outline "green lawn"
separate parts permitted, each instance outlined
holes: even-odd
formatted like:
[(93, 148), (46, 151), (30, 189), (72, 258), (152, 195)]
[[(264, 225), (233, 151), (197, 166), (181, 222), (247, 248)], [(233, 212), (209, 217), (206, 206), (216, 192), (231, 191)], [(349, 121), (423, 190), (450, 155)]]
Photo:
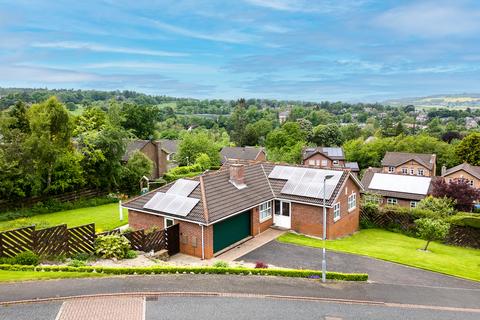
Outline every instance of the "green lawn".
[(73, 227), (91, 223), (95, 223), (97, 232), (100, 232), (113, 229), (128, 223), (128, 217), (127, 210), (124, 209), (124, 220), (120, 222), (119, 218), (118, 203), (112, 203), (93, 207), (89, 207), (52, 213), (38, 215), (26, 218), (22, 218), (10, 221), (4, 221), (0, 222), (0, 231), (7, 230), (34, 224), (41, 228), (63, 224), (67, 224), (68, 227)]
[(105, 275), (99, 273), (77, 272), (46, 272), (24, 271), (8, 271), (0, 270), (0, 282), (12, 282), (34, 280), (59, 279), (72, 278), (98, 277), (105, 276)]
[[(326, 247), (327, 249), (363, 255), (394, 262), (451, 275), (473, 280), (480, 281), (480, 250), (445, 245), (435, 242), (430, 243), (428, 248), (429, 252), (417, 250), (424, 247), (425, 241), (400, 234), (378, 229), (367, 229), (361, 231), (356, 234), (349, 237), (337, 240), (326, 240)], [(305, 246), (318, 247), (322, 247), (322, 241), (308, 237), (291, 233), (287, 233), (276, 239), (281, 242), (290, 243)]]

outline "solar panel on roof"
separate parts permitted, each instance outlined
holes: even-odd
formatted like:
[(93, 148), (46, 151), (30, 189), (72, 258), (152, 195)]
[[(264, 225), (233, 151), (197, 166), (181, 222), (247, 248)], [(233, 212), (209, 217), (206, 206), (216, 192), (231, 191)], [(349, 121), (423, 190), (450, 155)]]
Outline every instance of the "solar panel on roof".
[(187, 196), (191, 194), (195, 188), (199, 185), (198, 181), (183, 179), (179, 179), (172, 185), (166, 193), (169, 194), (174, 194), (183, 196)]
[(199, 201), (199, 199), (193, 198), (188, 197), (180, 195), (157, 192), (143, 207), (150, 210), (183, 216), (187, 216)]

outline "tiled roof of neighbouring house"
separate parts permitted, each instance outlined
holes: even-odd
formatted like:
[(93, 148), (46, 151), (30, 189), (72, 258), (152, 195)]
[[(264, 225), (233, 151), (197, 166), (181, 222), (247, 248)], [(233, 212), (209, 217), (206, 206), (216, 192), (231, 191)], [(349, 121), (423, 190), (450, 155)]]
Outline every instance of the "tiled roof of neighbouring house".
[(345, 156), (342, 148), (340, 147), (318, 147), (312, 148), (308, 147), (310, 148), (305, 148), (303, 152), (303, 160), (305, 160), (318, 153), (322, 154), (329, 158), (333, 160), (345, 160)]
[(160, 147), (168, 153), (170, 154), (175, 153), (177, 153), (178, 146), (180, 142), (180, 140), (175, 140), (163, 139), (159, 139), (161, 140), (157, 140), (156, 143), (160, 143)]
[(446, 176), (458, 171), (462, 170), (466, 172), (479, 179), (480, 179), (480, 166), (473, 166), (467, 163), (463, 163), (461, 164), (456, 166), (448, 169), (442, 175), (442, 176)]
[(382, 166), (392, 166), (396, 167), (401, 165), (409, 161), (413, 160), (431, 170), (434, 168), (436, 158), (434, 154), (409, 153), (403, 152), (386, 152), (386, 153), (382, 161)]
[[(174, 182), (146, 194), (133, 199), (123, 204), (126, 208), (183, 219), (204, 224), (210, 224), (234, 214), (247, 210), (264, 202), (278, 198), (315, 205), (322, 205), (323, 199), (281, 193), (283, 188), (288, 180), (280, 179), (272, 179), (268, 177), (277, 164), (264, 162), (253, 164), (245, 165), (244, 172), (246, 188), (239, 189), (230, 182), (230, 169), (226, 166), (218, 171), (204, 174), (191, 179), (201, 182), (189, 196), (200, 200), (187, 216), (178, 216), (161, 212), (157, 212), (153, 210), (145, 209), (144, 206), (157, 192), (166, 192), (171, 188)], [(333, 195), (326, 202), (327, 206), (331, 205), (338, 194), (340, 189), (345, 181), (350, 176), (361, 186), (360, 182), (347, 171), (338, 170), (342, 172), (340, 180), (334, 187)], [(310, 169), (308, 170), (325, 170), (323, 169)]]
[(127, 142), (127, 144), (125, 153), (122, 157), (122, 161), (128, 161), (133, 154), (134, 153), (139, 150), (140, 150), (145, 147), (146, 144), (151, 143), (149, 140), (131, 140)]
[(260, 147), (253, 147), (248, 146), (244, 147), (223, 147), (221, 151), (220, 150), (222, 164), (230, 159), (247, 160), (255, 160), (260, 152), (264, 151), (264, 149)]

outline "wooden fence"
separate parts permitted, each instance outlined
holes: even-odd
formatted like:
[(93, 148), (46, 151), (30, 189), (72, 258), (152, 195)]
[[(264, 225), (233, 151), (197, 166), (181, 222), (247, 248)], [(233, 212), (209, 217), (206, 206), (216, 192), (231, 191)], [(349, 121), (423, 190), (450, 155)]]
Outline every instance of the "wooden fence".
[[(97, 237), (113, 234), (121, 234), (121, 230), (117, 229), (111, 231), (95, 234), (95, 226), (94, 223), (72, 228), (68, 228), (65, 224), (39, 230), (35, 230), (35, 226), (31, 226), (17, 229), (0, 232), (0, 257), (13, 257), (21, 252), (29, 250), (46, 257), (52, 256), (65, 255), (69, 256), (81, 253), (93, 253), (94, 249), (94, 242)], [(139, 230), (122, 233), (129, 240), (133, 250), (142, 251), (155, 251), (166, 249), (172, 255), (179, 252), (179, 227), (178, 224), (165, 229), (148, 232), (145, 230)]]
[(81, 199), (89, 199), (97, 197), (104, 196), (108, 194), (108, 192), (94, 189), (84, 189), (82, 190), (74, 191), (56, 195), (41, 196), (26, 198), (22, 199), (22, 201), (14, 201), (0, 200), (0, 211), (4, 211), (10, 209), (21, 207), (30, 207), (39, 202), (50, 200), (55, 200), (61, 202), (68, 202), (75, 201)]

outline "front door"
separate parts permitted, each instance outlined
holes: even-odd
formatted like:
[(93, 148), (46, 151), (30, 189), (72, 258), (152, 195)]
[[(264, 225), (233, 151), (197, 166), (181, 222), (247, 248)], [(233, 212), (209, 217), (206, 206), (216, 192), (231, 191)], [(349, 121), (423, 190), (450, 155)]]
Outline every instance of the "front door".
[(292, 228), (291, 227), (291, 206), (290, 202), (281, 201), (279, 200), (275, 200), (275, 204), (274, 223), (276, 226), (288, 229)]

